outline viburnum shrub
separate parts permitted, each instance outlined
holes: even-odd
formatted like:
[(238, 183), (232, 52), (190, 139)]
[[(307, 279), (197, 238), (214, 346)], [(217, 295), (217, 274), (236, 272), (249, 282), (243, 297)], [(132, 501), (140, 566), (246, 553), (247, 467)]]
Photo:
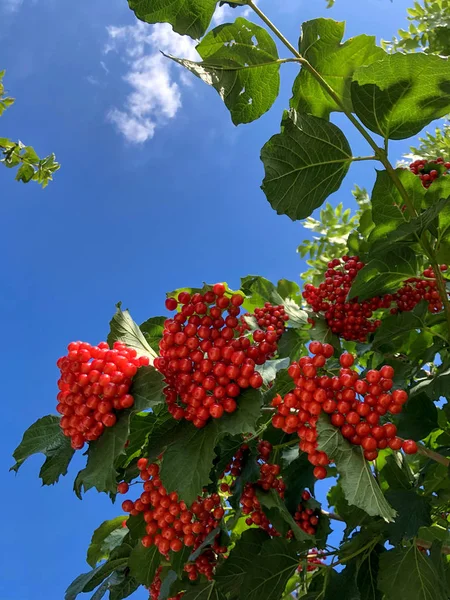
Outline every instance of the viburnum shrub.
[[(282, 278), (276, 285), (257, 275), (245, 276), (236, 291), (223, 282), (168, 292), (163, 316), (151, 317), (139, 325), (118, 305), (105, 343), (71, 342), (67, 355), (59, 359), (58, 414), (45, 416), (29, 427), (14, 454), (14, 471), (34, 452), (46, 455), (39, 477), (48, 486), (67, 473), (74, 451), (85, 464), (73, 481), (78, 498), (92, 488), (122, 502), (122, 511), (96, 528), (86, 555), (90, 570), (75, 578), (66, 593), (66, 600), (87, 592), (93, 600), (122, 600), (142, 586), (152, 600), (330, 600), (449, 600), (450, 510), (449, 477), (450, 457), (450, 308), (448, 270), (450, 255), (450, 165), (442, 159), (415, 160), (408, 168), (393, 166), (391, 141), (413, 137), (434, 120), (450, 114), (450, 61), (431, 52), (387, 54), (370, 36), (360, 35), (344, 41), (344, 24), (326, 18), (303, 23), (299, 43), (288, 41), (254, 0), (221, 2), (259, 18), (258, 24), (240, 16), (207, 32), (217, 3), (213, 0), (129, 1), (129, 5), (142, 22), (169, 23), (177, 33), (196, 39), (199, 62), (170, 57), (218, 91), (236, 125), (254, 121), (268, 111), (278, 96), (281, 66), (291, 62), (297, 69), (288, 111), (283, 112), (281, 127), (262, 148), (263, 190), (271, 206), (281, 215), (306, 222), (320, 236), (309, 244), (311, 255), (305, 286)], [(327, 204), (316, 218), (310, 217), (341, 184), (354, 161), (375, 162), (371, 194), (357, 188), (360, 210), (352, 219), (342, 206)], [(261, 248), (274, 265), (283, 265), (274, 231), (261, 229)], [(368, 150), (363, 156), (354, 156), (345, 132), (333, 123), (347, 123)], [(246, 258), (245, 217), (233, 210), (240, 236), (232, 241)], [(195, 226), (196, 211), (185, 212), (192, 241), (203, 242)], [(216, 252), (217, 280), (227, 259)]]

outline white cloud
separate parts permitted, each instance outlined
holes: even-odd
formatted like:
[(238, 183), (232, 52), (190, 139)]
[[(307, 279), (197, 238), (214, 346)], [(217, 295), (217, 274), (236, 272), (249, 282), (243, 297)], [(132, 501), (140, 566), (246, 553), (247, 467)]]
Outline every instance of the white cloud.
[(2, 5), (5, 11), (11, 13), (18, 11), (22, 4), (23, 4), (23, 0), (3, 0)]
[(107, 27), (109, 39), (104, 52), (119, 51), (124, 52), (128, 70), (123, 79), (132, 88), (122, 108), (113, 107), (108, 113), (108, 118), (130, 143), (143, 143), (154, 136), (155, 129), (173, 119), (182, 105), (180, 84), (185, 84), (188, 80), (176, 65), (162, 55), (160, 51), (193, 60), (199, 60), (195, 47), (196, 43), (189, 38), (174, 33), (169, 24), (158, 24), (151, 28), (139, 21), (136, 25), (121, 27)]

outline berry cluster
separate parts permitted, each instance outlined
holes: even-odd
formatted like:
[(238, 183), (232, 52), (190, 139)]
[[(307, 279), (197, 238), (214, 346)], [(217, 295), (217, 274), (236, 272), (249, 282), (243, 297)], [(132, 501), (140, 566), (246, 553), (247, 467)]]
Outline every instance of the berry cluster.
[(378, 319), (373, 319), (373, 314), (377, 309), (390, 307), (391, 299), (374, 298), (360, 303), (357, 299), (346, 300), (352, 284), (358, 272), (365, 266), (357, 256), (344, 256), (341, 260), (336, 258), (329, 262), (324, 281), (317, 288), (311, 284), (306, 284), (302, 295), (315, 312), (323, 312), (331, 331), (349, 341), (365, 341), (368, 335), (374, 332), (381, 323)]
[(279, 534), (273, 526), (263, 511), (255, 491), (259, 488), (265, 491), (272, 489), (276, 490), (280, 498), (284, 498), (284, 494), (286, 486), (280, 475), (280, 467), (276, 464), (272, 464), (268, 462), (272, 450), (272, 446), (268, 441), (261, 440), (258, 444), (258, 450), (259, 454), (258, 461), (260, 465), (260, 477), (255, 484), (247, 483), (244, 488), (240, 501), (242, 508), (242, 514), (247, 515), (246, 524), (251, 525), (255, 524), (272, 536), (279, 536)]
[[(198, 548), (210, 532), (217, 527), (224, 514), (224, 510), (220, 504), (220, 498), (218, 494), (213, 494), (205, 498), (199, 498), (189, 509), (183, 501), (179, 501), (178, 494), (174, 492), (168, 493), (163, 486), (159, 476), (159, 467), (156, 463), (148, 464), (148, 459), (140, 458), (137, 463), (143, 483), (144, 491), (136, 501), (126, 500), (122, 503), (123, 510), (135, 516), (142, 512), (146, 525), (146, 534), (141, 540), (144, 547), (156, 546), (161, 554), (166, 556), (170, 550), (178, 553), (184, 546)], [(128, 489), (122, 482), (118, 487), (118, 492)]]
[(205, 549), (199, 557), (192, 563), (185, 564), (184, 571), (187, 573), (189, 580), (194, 581), (201, 575), (205, 576), (209, 580), (213, 579), (214, 570), (218, 561), (218, 555), (227, 552), (227, 547), (218, 547), (216, 543), (215, 543), (212, 548)]
[(71, 342), (68, 347), (68, 355), (58, 359), (57, 365), (62, 374), (58, 381), (57, 410), (62, 416), (61, 425), (65, 436), (70, 437), (73, 449), (81, 449), (86, 441), (96, 440), (102, 433), (105, 427), (112, 427), (117, 419), (115, 412), (129, 408), (134, 405), (134, 398), (129, 393), (132, 379), (140, 366), (149, 364), (148, 357), (137, 358), (136, 351), (116, 341), (111, 350), (106, 342), (102, 342), (95, 346), (82, 342)]
[(423, 187), (428, 188), (438, 177), (449, 174), (450, 168), (450, 162), (445, 162), (443, 158), (436, 158), (438, 159), (428, 161), (424, 159), (420, 159), (413, 162), (408, 166), (411, 172), (420, 177)]
[(317, 569), (319, 565), (324, 565), (323, 557), (324, 553), (316, 548), (312, 548), (314, 549), (309, 550), (305, 561), (299, 565), (298, 570), (300, 572), (304, 571), (305, 565), (306, 561), (306, 571), (311, 572)]
[(299, 504), (295, 513), (294, 518), (297, 523), (301, 529), (305, 532), (310, 535), (315, 535), (319, 521), (319, 516), (320, 512), (311, 508), (307, 507), (306, 503), (310, 500), (311, 496), (309, 492), (305, 490), (302, 494), (302, 498), (303, 502)]
[(267, 331), (259, 330), (252, 332), (253, 344), (248, 335), (242, 335), (244, 327), (237, 318), (244, 298), (235, 293), (230, 297), (225, 295), (225, 287), (221, 284), (215, 284), (212, 290), (203, 294), (182, 292), (178, 296), (178, 301), (171, 297), (166, 300), (166, 308), (173, 311), (181, 304), (181, 310), (171, 319), (166, 320), (162, 339), (160, 343), (160, 357), (155, 360), (154, 365), (165, 377), (166, 387), (164, 391), (169, 411), (176, 420), (187, 419), (200, 429), (211, 418), (220, 418), (225, 412), (232, 413), (237, 409), (236, 399), (244, 388), (260, 388), (263, 382), (261, 375), (255, 369), (255, 365), (261, 365), (276, 353), (280, 327), (278, 311), (266, 306), (264, 310), (275, 319), (276, 329), (273, 325), (267, 326)]
[[(336, 258), (329, 262), (324, 281), (317, 287), (310, 284), (305, 285), (303, 296), (316, 313), (322, 312), (332, 332), (348, 341), (363, 341), (381, 325), (381, 320), (374, 317), (375, 310), (390, 308), (391, 315), (399, 312), (410, 311), (422, 300), (427, 300), (429, 311), (433, 313), (440, 312), (444, 307), (438, 291), (433, 269), (430, 267), (424, 271), (423, 278), (417, 277), (408, 279), (402, 288), (394, 294), (387, 294), (381, 297), (376, 297), (360, 302), (355, 298), (347, 300), (352, 283), (358, 272), (364, 265), (357, 256), (344, 256), (341, 260)], [(441, 271), (447, 271), (447, 265), (441, 265)], [(313, 326), (314, 321), (309, 319)]]
[[(391, 297), (397, 306), (390, 311), (393, 315), (400, 311), (403, 312), (410, 311), (422, 300), (428, 301), (428, 310), (432, 313), (437, 313), (443, 311), (443, 303), (437, 288), (436, 277), (433, 269), (430, 267), (424, 270), (423, 275), (427, 279), (415, 278), (411, 278), (406, 281), (404, 286)], [(442, 272), (447, 271), (448, 266), (444, 264), (439, 267)]]
[(285, 325), (289, 318), (285, 311), (284, 307), (281, 305), (273, 305), (268, 302), (266, 302), (263, 308), (256, 308), (253, 315), (248, 314), (241, 316), (241, 332), (251, 329), (244, 317), (249, 317), (254, 316), (258, 325), (262, 330), (273, 331), (277, 334), (277, 340), (280, 338), (284, 331)]
[[(161, 578), (161, 574), (163, 567), (161, 566), (157, 568), (152, 584), (149, 589), (150, 595), (150, 600), (159, 600), (160, 596), (161, 584), (162, 586)], [(179, 592), (176, 596), (168, 598), (167, 600), (181, 600), (185, 592)]]
[(321, 369), (333, 354), (332, 346), (318, 342), (311, 342), (309, 349), (313, 356), (303, 357), (296, 363), (291, 364), (288, 371), (295, 384), (295, 389), (281, 398), (278, 394), (271, 403), (277, 410), (272, 420), (273, 426), (291, 434), (297, 432), (300, 439), (299, 448), (308, 454), (309, 462), (315, 466), (314, 475), (318, 480), (326, 477), (326, 466), (331, 462), (328, 456), (317, 448), (317, 422), (319, 415), (323, 412), (331, 415), (331, 423), (340, 429), (343, 436), (353, 444), (362, 446), (366, 460), (375, 460), (379, 449), (389, 448), (411, 454), (417, 452), (417, 444), (411, 440), (403, 441), (396, 436), (397, 428), (393, 423), (380, 424), (380, 418), (388, 413), (399, 414), (408, 397), (404, 390), (392, 390), (394, 370), (391, 366), (385, 365), (379, 370), (369, 370), (363, 378), (353, 369), (354, 357), (348, 353), (341, 355), (339, 375), (331, 377), (322, 373)]

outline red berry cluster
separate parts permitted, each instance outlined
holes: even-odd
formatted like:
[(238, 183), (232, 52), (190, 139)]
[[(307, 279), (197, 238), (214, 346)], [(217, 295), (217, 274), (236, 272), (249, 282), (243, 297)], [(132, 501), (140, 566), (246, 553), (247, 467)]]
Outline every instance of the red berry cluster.
[[(314, 548), (309, 550), (306, 559), (306, 571), (311, 572), (317, 569), (319, 565), (323, 565), (324, 561), (322, 560), (324, 555), (323, 551)], [(301, 572), (303, 571), (305, 566), (304, 563), (301, 563), (298, 568), (298, 571)]]
[(258, 444), (259, 459), (260, 467), (260, 478), (255, 484), (251, 483), (247, 483), (244, 488), (240, 501), (243, 515), (248, 515), (246, 521), (247, 525), (257, 525), (271, 536), (279, 536), (279, 534), (273, 526), (263, 511), (255, 491), (259, 488), (265, 491), (272, 489), (276, 490), (280, 498), (284, 498), (284, 494), (286, 486), (280, 475), (280, 469), (279, 465), (267, 462), (272, 450), (272, 445), (267, 441), (261, 440)]
[[(161, 584), (162, 586), (161, 578), (161, 574), (163, 567), (161, 566), (157, 568), (152, 584), (149, 589), (150, 593), (150, 600), (159, 600), (160, 596)], [(179, 592), (176, 596), (168, 598), (167, 600), (181, 600), (185, 592)]]
[[(205, 498), (199, 498), (189, 509), (184, 502), (180, 501), (176, 492), (168, 493), (162, 484), (159, 474), (159, 467), (156, 463), (148, 464), (148, 459), (140, 458), (137, 463), (141, 478), (144, 482), (143, 487), (144, 491), (136, 501), (126, 500), (122, 503), (123, 510), (135, 516), (142, 513), (146, 524), (146, 535), (141, 540), (144, 547), (156, 546), (161, 554), (166, 556), (170, 550), (178, 553), (184, 546), (197, 548), (211, 531), (217, 527), (224, 514), (224, 510), (220, 504), (220, 498), (218, 494), (213, 494)], [(124, 485), (119, 483), (118, 492), (122, 489), (126, 489)]]
[(185, 564), (184, 570), (188, 575), (189, 580), (194, 581), (201, 575), (205, 576), (209, 580), (213, 579), (214, 570), (218, 561), (218, 555), (227, 552), (227, 547), (219, 547), (215, 543), (212, 548), (208, 548), (202, 552), (202, 554), (192, 563)]
[[(397, 307), (392, 308), (390, 312), (395, 315), (399, 311), (403, 312), (410, 311), (421, 301), (425, 299), (428, 303), (428, 310), (432, 313), (437, 313), (443, 311), (443, 304), (437, 286), (435, 273), (431, 267), (424, 269), (423, 276), (428, 279), (416, 278), (411, 278), (405, 281), (405, 285), (392, 296), (392, 300), (396, 303)], [(439, 267), (442, 272), (447, 271), (448, 266), (444, 264)]]
[(346, 300), (352, 284), (358, 272), (365, 266), (357, 256), (344, 256), (341, 260), (336, 258), (329, 262), (324, 281), (317, 288), (311, 284), (306, 284), (302, 295), (315, 312), (324, 312), (326, 320), (332, 332), (350, 341), (365, 341), (368, 335), (374, 332), (382, 322), (372, 318), (374, 311), (380, 308), (388, 308), (391, 303), (390, 299), (373, 298), (360, 303), (357, 299)]
[(82, 342), (71, 342), (68, 347), (68, 354), (58, 359), (57, 365), (62, 374), (58, 382), (59, 392), (57, 396), (58, 404), (56, 409), (62, 415), (61, 426), (65, 436), (70, 437), (73, 449), (81, 449), (86, 441), (96, 440), (102, 433), (105, 427), (112, 427), (117, 419), (115, 412), (132, 407), (135, 399), (129, 393), (132, 379), (140, 366), (149, 364), (148, 357), (137, 358), (136, 351), (116, 341), (112, 350), (105, 341), (95, 346)]
[[(154, 365), (165, 377), (166, 387), (164, 391), (169, 410), (175, 419), (187, 419), (200, 429), (211, 418), (220, 418), (225, 412), (232, 413), (237, 409), (236, 399), (244, 388), (260, 388), (263, 382), (261, 375), (255, 369), (255, 365), (261, 365), (276, 353), (279, 328), (253, 331), (253, 344), (247, 335), (241, 335), (242, 329), (238, 317), (243, 298), (240, 294), (234, 294), (230, 297), (225, 295), (225, 287), (219, 283), (204, 294), (181, 292), (176, 300), (170, 297), (166, 301), (166, 308), (174, 311), (181, 304), (181, 310), (171, 319), (166, 320), (162, 339), (160, 343), (160, 357), (155, 360)], [(224, 317), (224, 310), (229, 314)]]
[(438, 159), (428, 161), (424, 159), (420, 159), (413, 162), (408, 166), (411, 172), (420, 177), (423, 187), (428, 188), (438, 177), (449, 174), (450, 166), (450, 162), (445, 162), (443, 158), (436, 158)]
[(396, 436), (397, 428), (393, 423), (380, 424), (380, 418), (388, 413), (399, 414), (408, 397), (404, 390), (392, 390), (394, 370), (391, 366), (385, 365), (379, 370), (369, 370), (362, 379), (356, 370), (351, 369), (355, 358), (349, 353), (341, 354), (339, 375), (331, 377), (320, 372), (334, 352), (332, 346), (318, 342), (311, 342), (309, 349), (313, 356), (303, 357), (296, 363), (291, 364), (288, 371), (295, 384), (295, 389), (283, 398), (276, 396), (271, 404), (278, 409), (272, 420), (273, 426), (291, 434), (297, 432), (300, 439), (300, 449), (308, 454), (309, 462), (315, 466), (314, 475), (318, 480), (326, 477), (326, 466), (331, 462), (326, 453), (317, 449), (317, 431), (316, 426), (319, 415), (323, 412), (331, 415), (331, 423), (340, 429), (343, 436), (355, 445), (362, 445), (366, 460), (375, 460), (378, 454), (378, 449), (390, 448), (412, 454), (417, 452), (417, 444), (411, 440), (403, 441)]
[(299, 504), (295, 513), (294, 518), (297, 523), (301, 529), (305, 532), (310, 535), (315, 535), (319, 521), (320, 511), (307, 507), (306, 503), (310, 500), (311, 496), (309, 492), (305, 490), (302, 494), (302, 498), (303, 502)]
[(254, 316), (258, 325), (262, 330), (273, 331), (277, 334), (277, 340), (280, 338), (284, 331), (286, 322), (289, 320), (289, 316), (287, 315), (283, 306), (281, 305), (273, 305), (267, 301), (263, 308), (256, 308), (253, 315), (248, 314), (241, 316), (241, 330), (242, 334), (245, 330), (250, 330), (250, 326), (244, 318)]
[[(444, 308), (436, 284), (434, 270), (430, 267), (424, 271), (423, 278), (417, 277), (408, 279), (403, 287), (394, 294), (389, 294), (359, 302), (357, 298), (348, 301), (347, 297), (354, 279), (359, 271), (364, 265), (357, 256), (344, 256), (341, 260), (336, 258), (329, 262), (324, 281), (317, 287), (310, 284), (305, 285), (303, 296), (315, 312), (323, 312), (328, 325), (333, 333), (349, 341), (363, 341), (381, 325), (381, 320), (373, 317), (376, 310), (387, 309), (394, 305), (390, 310), (393, 315), (398, 312), (410, 311), (422, 300), (427, 300), (430, 313), (439, 312)], [(441, 265), (441, 271), (447, 271), (447, 265)], [(313, 326), (315, 321), (308, 319)]]

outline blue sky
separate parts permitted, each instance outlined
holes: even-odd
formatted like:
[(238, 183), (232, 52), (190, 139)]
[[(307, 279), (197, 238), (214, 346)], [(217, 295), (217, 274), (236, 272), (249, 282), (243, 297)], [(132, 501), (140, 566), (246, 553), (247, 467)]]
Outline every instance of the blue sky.
[[(54, 151), (63, 167), (47, 190), (15, 183), (12, 172), (0, 168), (2, 234), (0, 238), (2, 285), (0, 289), (5, 377), (1, 464), (4, 481), (2, 504), (3, 557), (0, 596), (4, 600), (61, 600), (67, 584), (88, 567), (83, 559), (92, 531), (103, 520), (119, 512), (108, 500), (90, 491), (81, 503), (72, 492), (72, 481), (83, 460), (78, 456), (59, 486), (41, 488), (37, 475), (41, 461), (39, 456), (28, 461), (17, 476), (7, 472), (12, 463), (10, 456), (24, 429), (41, 416), (54, 412), (57, 374), (55, 363), (70, 340), (80, 339), (95, 343), (105, 338), (116, 301), (122, 300), (139, 322), (164, 312), (165, 292), (178, 287), (225, 280), (236, 287), (240, 277), (255, 272), (275, 281), (283, 277), (296, 280), (304, 266), (294, 250), (309, 232), (271, 209), (259, 187), (263, 174), (258, 152), (265, 141), (279, 130), (281, 111), (287, 106), (294, 69), (290, 64), (283, 69), (282, 92), (272, 111), (254, 124), (235, 128), (215, 91), (159, 56), (158, 49), (190, 57), (195, 56), (193, 43), (169, 34), (168, 27), (139, 26), (125, 0), (91, 0), (82, 3), (57, 0), (0, 0), (0, 69), (6, 68), (5, 85), (18, 102), (0, 120), (0, 134), (32, 144), (41, 156)], [(325, 0), (259, 0), (290, 39), (296, 42), (301, 21), (322, 16), (348, 21), (347, 36), (367, 32), (388, 40), (404, 24), (408, 0), (336, 0), (335, 9), (325, 11)], [(372, 163), (356, 163), (332, 200), (353, 206), (351, 190), (355, 183), (370, 188), (375, 175)], [(368, 153), (365, 144), (345, 127), (355, 155)], [(239, 10), (217, 14), (217, 21), (235, 19)], [(393, 144), (395, 160), (407, 149), (406, 143)]]

